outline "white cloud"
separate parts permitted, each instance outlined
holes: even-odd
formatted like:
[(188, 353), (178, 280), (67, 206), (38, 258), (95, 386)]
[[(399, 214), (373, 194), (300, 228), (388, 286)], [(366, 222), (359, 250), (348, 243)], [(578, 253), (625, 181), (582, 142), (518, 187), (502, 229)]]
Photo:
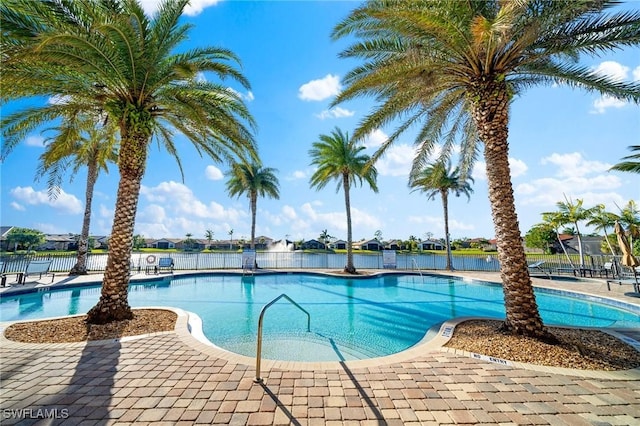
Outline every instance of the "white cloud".
[[(184, 8), (184, 14), (190, 16), (195, 16), (199, 14), (207, 7), (212, 6), (217, 4), (221, 0), (190, 0), (188, 5)], [(158, 10), (161, 0), (140, 0), (143, 9), (147, 15), (151, 16)]]
[[(514, 158), (510, 157), (508, 160), (509, 162), (511, 178), (513, 178), (525, 175), (528, 169), (528, 167), (524, 161)], [(487, 180), (486, 171), (486, 162), (482, 161), (478, 161), (474, 163), (471, 174), (472, 178), (476, 181), (483, 181)]]
[(313, 80), (302, 85), (299, 89), (298, 97), (303, 100), (312, 101), (320, 101), (336, 95), (340, 93), (341, 87), (339, 77), (331, 74), (329, 74), (321, 79)]
[(293, 171), (290, 176), (287, 180), (299, 180), (304, 179), (307, 177), (307, 173), (305, 171), (297, 170), (295, 171)]
[(640, 81), (640, 66), (637, 66), (632, 72), (633, 80), (636, 81)]
[(12, 208), (18, 211), (26, 211), (26, 208), (22, 205), (18, 203), (14, 202), (11, 202), (10, 205)]
[(55, 105), (65, 104), (69, 102), (71, 100), (71, 96), (55, 95), (51, 96), (48, 100), (48, 104)]
[(630, 68), (619, 63), (614, 61), (604, 61), (593, 69), (594, 72), (601, 75), (610, 77), (618, 81), (623, 81), (627, 79)]
[(383, 157), (376, 162), (375, 166), (381, 176), (408, 176), (413, 160), (415, 153), (414, 147), (404, 144), (389, 147)]
[[(515, 193), (519, 198), (522, 205), (533, 205), (541, 209), (553, 209), (556, 203), (563, 200), (565, 196), (575, 199), (583, 199), (586, 205), (594, 205), (598, 203), (610, 204), (622, 198), (612, 190), (622, 186), (621, 178), (608, 172), (611, 165), (603, 162), (586, 160), (581, 153), (576, 152), (564, 154), (555, 153), (541, 159), (541, 164), (555, 166), (555, 172), (545, 174), (553, 176), (533, 180), (516, 186)], [(597, 194), (593, 191), (604, 191)]]
[(206, 204), (198, 199), (193, 193), (191, 189), (183, 184), (172, 181), (163, 182), (154, 187), (149, 187), (142, 185), (140, 195), (145, 197), (148, 202), (162, 205), (169, 214), (173, 214), (204, 219), (226, 220), (232, 223), (237, 223), (240, 218), (246, 217), (247, 213), (233, 208), (225, 209), (224, 206), (212, 201)]
[(594, 109), (589, 112), (596, 114), (603, 114), (607, 109), (612, 108), (621, 108), (627, 105), (627, 102), (613, 97), (608, 95), (604, 95), (597, 99), (593, 103), (593, 107)]
[(376, 148), (380, 146), (387, 141), (388, 135), (381, 130), (377, 129), (367, 135), (364, 139), (364, 146), (368, 148)]
[[(444, 235), (444, 220), (442, 216), (409, 216), (407, 220), (411, 223), (429, 228), (439, 230), (434, 232), (435, 235), (441, 234)], [(457, 231), (461, 232), (472, 231), (475, 229), (474, 225), (464, 223), (451, 218), (449, 220), (449, 228), (451, 233)]]
[(83, 204), (79, 199), (72, 195), (65, 192), (61, 189), (57, 199), (50, 199), (46, 191), (36, 191), (31, 187), (15, 187), (10, 192), (12, 196), (24, 204), (36, 206), (41, 205), (45, 205), (69, 214), (78, 214), (83, 212)]
[(350, 117), (354, 115), (354, 111), (350, 111), (339, 107), (336, 107), (329, 110), (323, 110), (320, 114), (316, 114), (316, 118), (317, 117), (323, 120), (329, 118), (339, 118)]
[[(622, 82), (628, 79), (630, 68), (614, 61), (604, 61), (593, 69), (597, 74), (610, 77), (617, 81)], [(603, 114), (608, 108), (621, 108), (628, 104), (626, 101), (607, 95), (603, 95), (593, 102), (593, 109), (589, 112), (596, 114)], [(639, 79), (640, 71), (640, 67), (633, 70), (633, 78), (637, 80)]]
[(205, 175), (207, 179), (212, 180), (219, 180), (223, 179), (224, 175), (221, 170), (217, 168), (218, 167), (212, 165), (208, 165), (205, 170)]
[(25, 140), (25, 145), (29, 146), (38, 147), (44, 147), (45, 143), (44, 138), (40, 136), (28, 136)]
[(562, 154), (555, 153), (547, 157), (541, 158), (541, 165), (551, 164), (557, 166), (556, 176), (563, 177), (573, 177), (584, 176), (596, 173), (607, 172), (612, 165), (598, 161), (591, 161), (584, 159), (581, 153), (577, 152)]

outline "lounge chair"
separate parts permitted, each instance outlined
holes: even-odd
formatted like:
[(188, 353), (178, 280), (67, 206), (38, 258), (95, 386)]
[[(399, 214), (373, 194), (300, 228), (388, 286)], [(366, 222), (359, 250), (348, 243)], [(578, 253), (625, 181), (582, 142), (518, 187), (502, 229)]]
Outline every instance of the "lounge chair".
[(5, 287), (6, 283), (6, 277), (5, 268), (6, 266), (4, 262), (0, 261), (0, 285), (3, 287)]
[(528, 268), (533, 271), (538, 271), (545, 275), (548, 279), (552, 279), (550, 274), (540, 266), (546, 262), (543, 260), (528, 265)]
[(172, 258), (168, 257), (163, 257), (159, 259), (157, 267), (157, 273), (162, 272), (163, 269), (167, 270), (171, 273), (173, 273), (174, 265), (174, 261)]
[(620, 274), (617, 278), (607, 279), (607, 286), (610, 291), (610, 283), (617, 283), (620, 285), (629, 284), (633, 285), (634, 292), (640, 293), (640, 276), (639, 278), (640, 271), (636, 268), (629, 268), (628, 272), (623, 269)]
[(30, 276), (38, 275), (38, 280), (42, 278), (43, 275), (51, 275), (52, 277), (51, 283), (55, 278), (55, 274), (49, 272), (52, 260), (43, 260), (37, 261), (32, 260), (28, 264), (24, 272), (18, 275), (18, 283), (25, 284), (27, 280)]

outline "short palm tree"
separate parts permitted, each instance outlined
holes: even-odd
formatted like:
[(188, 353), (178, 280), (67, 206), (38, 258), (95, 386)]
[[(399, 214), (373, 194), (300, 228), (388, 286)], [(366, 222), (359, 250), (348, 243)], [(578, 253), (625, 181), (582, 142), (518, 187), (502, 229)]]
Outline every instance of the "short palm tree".
[(607, 230), (609, 228), (614, 229), (615, 221), (619, 219), (619, 217), (613, 213), (606, 211), (604, 204), (599, 204), (593, 208), (591, 215), (586, 224), (592, 227), (596, 231), (603, 231), (605, 238), (607, 244), (611, 254), (616, 254), (611, 244)]
[(610, 170), (614, 170), (627, 172), (640, 173), (640, 145), (636, 145), (632, 146), (627, 147), (635, 153), (622, 158), (623, 161), (613, 166)]
[(44, 152), (40, 157), (40, 164), (38, 168), (38, 176), (48, 175), (48, 183), (50, 196), (55, 198), (59, 192), (63, 175), (67, 172), (71, 172), (71, 179), (83, 167), (87, 167), (87, 176), (85, 190), (85, 206), (81, 233), (79, 237), (76, 263), (71, 269), (69, 275), (87, 275), (87, 255), (88, 251), (93, 192), (100, 171), (108, 172), (108, 163), (116, 163), (118, 158), (116, 133), (118, 128), (111, 123), (96, 122), (96, 118), (80, 114), (76, 114), (63, 121), (59, 127), (52, 129), (57, 133), (49, 139)]
[(598, 207), (587, 208), (583, 207), (584, 203), (582, 199), (578, 199), (574, 202), (570, 198), (566, 198), (565, 202), (560, 201), (556, 203), (558, 215), (556, 217), (560, 225), (572, 224), (574, 227), (578, 242), (578, 247), (581, 267), (585, 267), (584, 251), (583, 248), (581, 234), (579, 226), (579, 222), (585, 221), (589, 220), (598, 209)]
[(473, 191), (469, 182), (469, 179), (472, 183), (474, 178), (462, 176), (459, 168), (453, 169), (450, 164), (443, 161), (438, 161), (429, 165), (418, 173), (410, 175), (409, 180), (409, 187), (422, 192), (426, 194), (428, 199), (433, 200), (439, 193), (442, 201), (444, 217), (444, 226), (447, 255), (446, 269), (453, 270), (452, 264), (449, 226), (448, 197), (450, 192), (458, 196), (463, 194), (470, 198), (470, 195)]
[(640, 238), (640, 206), (633, 200), (629, 200), (626, 205), (620, 208), (620, 213), (618, 216), (619, 221), (623, 226), (627, 235), (632, 251), (635, 246), (633, 241)]
[[(180, 44), (187, 39), (189, 26), (179, 22), (188, 0), (166, 0), (152, 18), (147, 17), (137, 0), (118, 0), (48, 1), (16, 0), (0, 3), (3, 71), (0, 87), (3, 101), (31, 96), (53, 96), (86, 100), (86, 109), (99, 110), (120, 126), (120, 143), (118, 165), (120, 174), (107, 262), (99, 301), (88, 313), (89, 323), (103, 323), (132, 318), (132, 312), (128, 303), (128, 286), (133, 233), (141, 183), (145, 170), (149, 146), (154, 139), (176, 159), (182, 171), (173, 135), (178, 132), (215, 161), (235, 161), (239, 158), (257, 157), (252, 131), (254, 122), (240, 96), (225, 85), (205, 81), (200, 75), (228, 78), (247, 88), (249, 83), (234, 66), (239, 60), (230, 50), (208, 47), (185, 50)], [(65, 107), (63, 102), (25, 110), (3, 119), (4, 150), (14, 147), (23, 136), (43, 122), (59, 116)]]
[(567, 260), (573, 269), (574, 267), (573, 261), (567, 251), (564, 243), (561, 238), (560, 232), (560, 228), (564, 223), (564, 219), (559, 212), (548, 212), (546, 213), (542, 213), (543, 223), (545, 225), (547, 225), (554, 230), (559, 244), (564, 253)]
[(212, 230), (208, 229), (207, 229), (205, 233), (205, 237), (208, 243), (208, 248), (211, 249), (211, 241), (212, 241), (214, 237), (214, 233)]
[(356, 140), (383, 126), (398, 120), (398, 127), (372, 158), (379, 158), (408, 127), (419, 126), (415, 141), (418, 147), (414, 169), (420, 168), (437, 143), (442, 143), (444, 156), (451, 154), (454, 141), (461, 140), (461, 169), (465, 172), (478, 151), (483, 152), (505, 296), (506, 318), (503, 327), (512, 333), (541, 338), (551, 338), (544, 327), (534, 295), (516, 213), (509, 167), (508, 123), (510, 105), (515, 96), (536, 85), (566, 84), (633, 102), (640, 103), (640, 82), (626, 82), (599, 74), (588, 67), (576, 65), (574, 59), (584, 55), (593, 56), (640, 43), (640, 10), (607, 14), (616, 1), (530, 1), (370, 0), (354, 10), (333, 29), (333, 39), (355, 36), (357, 40), (342, 52), (341, 57), (362, 59), (364, 64), (357, 66), (344, 77), (345, 89), (335, 98), (334, 105), (362, 96), (373, 96), (378, 103), (372, 112), (364, 117), (353, 135)]
[(344, 192), (347, 226), (347, 262), (344, 271), (351, 274), (356, 274), (356, 269), (353, 263), (352, 234), (351, 206), (350, 201), (350, 188), (355, 184), (366, 181), (374, 192), (378, 192), (376, 180), (377, 176), (377, 169), (370, 165), (370, 157), (361, 152), (366, 148), (348, 137), (348, 133), (342, 131), (337, 127), (329, 134), (321, 134), (318, 141), (314, 142), (309, 153), (312, 159), (312, 164), (317, 167), (310, 180), (311, 187), (320, 190), (333, 180), (337, 181), (336, 192), (342, 188)]
[[(258, 197), (268, 197), (274, 199), (279, 199), (279, 183), (275, 173), (278, 171), (274, 168), (264, 167), (259, 164), (255, 163), (248, 164), (244, 163), (235, 163), (227, 173), (228, 179), (226, 186), (228, 194), (232, 197), (236, 196), (239, 197), (244, 194), (248, 197), (250, 205), (251, 217), (251, 236), (250, 245), (251, 249), (255, 249), (255, 233), (257, 209), (257, 201)], [(255, 267), (258, 267), (256, 262)]]

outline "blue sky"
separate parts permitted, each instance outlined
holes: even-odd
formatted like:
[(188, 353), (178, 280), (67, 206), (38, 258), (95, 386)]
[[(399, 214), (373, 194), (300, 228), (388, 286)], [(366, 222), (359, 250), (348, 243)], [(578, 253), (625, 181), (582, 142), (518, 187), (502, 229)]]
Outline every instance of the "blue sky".
[[(187, 47), (211, 45), (229, 48), (241, 57), (243, 72), (253, 87), (241, 92), (258, 124), (257, 140), (263, 165), (278, 169), (280, 200), (262, 199), (258, 200), (257, 235), (298, 240), (316, 238), (325, 229), (335, 238), (346, 239), (346, 225), (343, 194), (331, 184), (321, 191), (310, 189), (309, 178), (313, 172), (308, 151), (320, 134), (328, 133), (337, 126), (351, 134), (361, 117), (370, 111), (373, 101), (363, 98), (329, 110), (330, 101), (341, 89), (340, 80), (357, 62), (337, 58), (349, 40), (331, 41), (329, 35), (335, 24), (345, 17), (359, 3), (330, 1), (233, 1), (193, 0), (183, 19), (193, 24)], [(587, 208), (601, 202), (613, 213), (630, 200), (640, 201), (640, 175), (607, 171), (629, 152), (627, 146), (640, 144), (640, 107), (565, 87), (545, 87), (528, 90), (512, 104), (509, 135), (512, 178), (520, 227), (523, 234), (541, 219), (541, 212), (555, 210), (556, 201), (583, 199)], [(187, 233), (202, 239), (207, 229), (214, 230), (214, 239), (228, 239), (231, 228), (234, 239), (250, 237), (250, 207), (245, 197), (231, 199), (226, 193), (223, 173), (229, 167), (199, 156), (191, 144), (180, 138), (177, 143), (185, 173), (184, 183), (174, 159), (153, 144), (142, 185), (135, 232), (149, 238), (184, 237)], [(411, 193), (407, 185), (407, 175), (413, 155), (413, 134), (408, 131), (377, 165), (379, 194), (366, 187), (354, 187), (351, 192), (353, 239), (372, 238), (379, 229), (384, 239), (433, 236), (444, 236), (441, 199), (429, 200), (419, 192)], [(46, 180), (33, 180), (45, 137), (35, 132), (14, 150), (1, 167), (1, 225), (35, 228), (47, 233), (79, 233), (81, 229), (86, 173), (82, 170), (70, 184), (67, 178), (57, 201), (48, 199)], [(473, 172), (474, 179), (472, 199), (451, 197), (449, 205), (451, 238), (494, 238), (483, 160), (479, 159)], [(117, 168), (112, 166), (108, 175), (100, 175), (95, 189), (91, 235), (110, 235), (118, 178)], [(640, 80), (640, 51), (627, 49), (596, 60), (584, 59), (583, 64), (627, 80)], [(365, 141), (369, 155), (393, 131), (392, 127), (379, 129)], [(23, 104), (5, 104), (2, 114), (12, 113)], [(146, 10), (152, 13), (158, 1), (143, 0)]]

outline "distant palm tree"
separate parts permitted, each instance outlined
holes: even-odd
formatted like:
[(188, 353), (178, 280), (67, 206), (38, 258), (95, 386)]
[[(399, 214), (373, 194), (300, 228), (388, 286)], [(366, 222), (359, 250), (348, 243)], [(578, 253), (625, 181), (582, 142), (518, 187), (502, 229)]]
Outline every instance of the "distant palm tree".
[(80, 113), (66, 117), (58, 127), (54, 128), (55, 136), (48, 138), (45, 150), (40, 157), (40, 164), (37, 172), (38, 178), (48, 174), (49, 197), (55, 198), (59, 195), (63, 175), (69, 171), (72, 180), (81, 168), (87, 167), (87, 175), (85, 189), (85, 205), (81, 233), (78, 239), (77, 259), (75, 264), (70, 270), (69, 275), (87, 275), (87, 256), (89, 249), (89, 240), (93, 193), (100, 171), (108, 172), (108, 163), (116, 163), (118, 158), (117, 145), (117, 128), (111, 122), (101, 123), (96, 123), (96, 117)]
[(629, 200), (627, 204), (624, 207), (620, 208), (620, 212), (618, 219), (623, 226), (628, 237), (630, 245), (634, 251), (634, 239), (640, 238), (640, 208), (634, 200)]
[(562, 240), (560, 233), (560, 228), (564, 223), (564, 219), (559, 212), (548, 212), (546, 213), (542, 213), (543, 224), (547, 225), (555, 231), (558, 242), (564, 253), (567, 260), (573, 269), (574, 267), (573, 262), (566, 249), (566, 246)]
[[(246, 194), (250, 202), (251, 218), (251, 236), (250, 245), (251, 249), (255, 249), (255, 233), (257, 209), (257, 200), (259, 196), (275, 199), (279, 199), (279, 183), (275, 173), (278, 171), (274, 168), (264, 167), (256, 163), (249, 164), (241, 163), (235, 163), (227, 173), (228, 179), (226, 186), (228, 194), (232, 197)], [(258, 267), (256, 262), (255, 267)]]
[(336, 192), (342, 188), (344, 192), (345, 205), (347, 222), (347, 262), (344, 271), (351, 274), (355, 274), (356, 270), (353, 264), (352, 233), (352, 227), (350, 197), (350, 189), (352, 185), (366, 181), (374, 192), (378, 192), (376, 181), (377, 177), (377, 170), (370, 164), (370, 157), (361, 152), (366, 148), (348, 137), (348, 133), (343, 133), (337, 126), (329, 135), (321, 134), (318, 141), (313, 143), (312, 148), (309, 152), (312, 159), (312, 165), (318, 166), (310, 180), (311, 187), (320, 190), (333, 180), (337, 181)]
[(578, 199), (574, 202), (569, 198), (565, 198), (565, 202), (560, 201), (556, 203), (558, 209), (556, 219), (559, 221), (560, 225), (573, 224), (578, 241), (578, 245), (581, 267), (585, 267), (584, 251), (583, 248), (581, 234), (579, 227), (579, 222), (589, 220), (597, 210), (597, 207), (587, 208), (583, 207), (583, 199)]
[(325, 229), (320, 233), (319, 238), (319, 240), (325, 244), (325, 249), (327, 245), (331, 240), (333, 238), (335, 238), (329, 234), (327, 229)]
[[(1, 101), (38, 96), (74, 97), (86, 100), (87, 108), (102, 111), (120, 126), (119, 170), (120, 174), (106, 268), (99, 301), (87, 314), (89, 323), (104, 323), (133, 318), (128, 301), (128, 286), (133, 233), (141, 183), (146, 166), (149, 147), (153, 139), (180, 163), (173, 134), (180, 133), (201, 153), (205, 153), (215, 161), (235, 161), (239, 158), (258, 157), (251, 131), (254, 121), (240, 96), (227, 85), (212, 83), (201, 78), (206, 71), (216, 78), (228, 78), (248, 89), (249, 81), (233, 66), (239, 60), (230, 50), (207, 47), (185, 50), (181, 43), (187, 39), (190, 26), (180, 21), (188, 0), (165, 0), (152, 18), (148, 17), (138, 1), (120, 0), (47, 1), (13, 0), (0, 3), (0, 18), (3, 73), (0, 85)], [(61, 102), (21, 111), (2, 119), (5, 153), (21, 141), (25, 135), (42, 123), (58, 116), (65, 107)]]
[(233, 236), (234, 230), (232, 229), (230, 229), (228, 233), (230, 237), (230, 250), (233, 250)]
[(211, 249), (211, 241), (212, 241), (214, 237), (214, 232), (212, 231), (213, 230), (207, 229), (205, 233), (205, 237), (207, 240), (208, 244), (208, 248)]
[(613, 166), (610, 170), (614, 170), (627, 172), (640, 173), (640, 145), (635, 145), (627, 147), (632, 151), (635, 151), (635, 153), (628, 156), (623, 157), (622, 160), (626, 160), (628, 161), (623, 161)]
[(586, 224), (589, 226), (593, 227), (595, 231), (603, 231), (605, 238), (607, 244), (611, 254), (616, 254), (612, 246), (607, 232), (607, 228), (614, 229), (615, 221), (619, 219), (619, 217), (613, 213), (607, 212), (605, 208), (604, 204), (598, 204), (593, 210), (591, 216), (588, 220)]
[(532, 1), (370, 0), (359, 6), (333, 29), (333, 39), (355, 37), (356, 41), (342, 52), (341, 57), (365, 61), (344, 76), (343, 89), (333, 102), (333, 106), (365, 95), (377, 99), (375, 109), (363, 118), (353, 136), (358, 140), (383, 126), (398, 120), (400, 124), (373, 156), (374, 160), (381, 157), (405, 130), (419, 126), (414, 140), (417, 147), (413, 170), (420, 169), (439, 143), (445, 158), (452, 153), (456, 141), (461, 140), (461, 170), (467, 171), (479, 151), (483, 151), (505, 298), (506, 315), (503, 328), (512, 333), (553, 341), (543, 324), (534, 294), (516, 212), (509, 163), (508, 125), (511, 101), (528, 88), (539, 85), (565, 84), (640, 104), (640, 82), (627, 82), (601, 74), (587, 66), (576, 65), (575, 60), (584, 56), (592, 57), (621, 48), (640, 45), (640, 10), (605, 13), (618, 3), (614, 1)]
[(411, 174), (409, 178), (409, 187), (427, 194), (427, 199), (433, 199), (438, 195), (440, 195), (443, 207), (445, 239), (447, 253), (446, 270), (453, 270), (452, 264), (449, 225), (448, 200), (449, 191), (458, 196), (463, 194), (470, 198), (470, 195), (473, 191), (468, 181), (474, 182), (472, 177), (462, 177), (459, 168), (452, 169), (451, 165), (442, 161), (437, 161), (416, 174)]

